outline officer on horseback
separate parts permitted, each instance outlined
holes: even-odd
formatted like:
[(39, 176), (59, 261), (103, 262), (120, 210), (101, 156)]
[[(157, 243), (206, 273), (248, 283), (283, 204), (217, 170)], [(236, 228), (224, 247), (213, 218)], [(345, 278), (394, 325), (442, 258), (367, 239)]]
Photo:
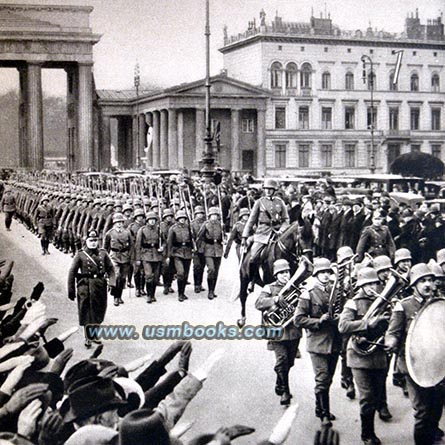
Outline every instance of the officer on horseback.
[(289, 224), (289, 215), (285, 204), (283, 200), (274, 194), (279, 186), (274, 179), (265, 179), (263, 185), (265, 195), (256, 201), (253, 207), (249, 218), (244, 229), (242, 236), (242, 246), (245, 247), (247, 243), (247, 239), (250, 235), (255, 225), (257, 226), (253, 239), (253, 243), (251, 247), (251, 257), (250, 264), (258, 264), (263, 250), (275, 233), (282, 233)]

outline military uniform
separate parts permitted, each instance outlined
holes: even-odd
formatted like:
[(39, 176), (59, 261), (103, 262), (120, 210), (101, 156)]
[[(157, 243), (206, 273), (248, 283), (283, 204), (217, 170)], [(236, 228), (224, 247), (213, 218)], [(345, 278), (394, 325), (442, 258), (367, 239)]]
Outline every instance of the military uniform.
[(54, 211), (52, 207), (48, 204), (49, 205), (39, 205), (36, 210), (35, 217), (35, 224), (37, 227), (43, 252), (43, 255), (49, 254), (48, 248), (52, 237), (53, 229), (53, 225)]
[[(140, 296), (142, 292), (144, 286), (143, 271), (141, 267), (135, 264), (132, 267), (132, 271), (134, 275), (134, 278), (136, 290), (136, 296)], [(133, 264), (136, 261), (135, 244), (138, 231), (144, 226), (144, 222), (139, 222), (135, 220), (127, 227), (130, 232), (133, 240), (132, 260)], [(131, 282), (131, 278), (129, 278), (129, 283)]]
[(188, 298), (185, 295), (185, 289), (190, 267), (192, 256), (192, 237), (191, 230), (188, 224), (184, 221), (183, 223), (175, 223), (169, 230), (167, 244), (167, 257), (173, 260), (176, 271), (178, 287), (178, 297), (179, 301), (183, 301)]
[(147, 297), (147, 302), (151, 303), (151, 302), (156, 301), (155, 296), (156, 285), (158, 280), (163, 257), (162, 253), (159, 250), (161, 246), (161, 241), (158, 224), (152, 225), (146, 224), (137, 233), (135, 248), (135, 252), (136, 264), (141, 263), (143, 267), (145, 278)]
[(380, 226), (370, 225), (372, 226), (365, 227), (362, 232), (357, 247), (357, 253), (358, 255), (357, 262), (363, 261), (365, 252), (369, 253), (373, 257), (382, 255), (386, 255), (393, 259), (395, 248), (395, 244), (390, 232), (386, 226)]
[(235, 243), (238, 260), (240, 260), (241, 254), (241, 248), (242, 236), (246, 223), (245, 221), (239, 220), (234, 225), (230, 233), (227, 243), (224, 255), (226, 259), (229, 254), (233, 242)]
[[(168, 256), (167, 248), (165, 248), (163, 254), (163, 260), (161, 268), (164, 290), (164, 294), (166, 295), (170, 292), (174, 292), (172, 288), (171, 288), (175, 271), (175, 266), (174, 261), (167, 261)], [(170, 229), (174, 224), (173, 220), (169, 221), (165, 218), (160, 224), (160, 231), (163, 245), (166, 246), (168, 239), (168, 234)]]
[(195, 293), (198, 293), (205, 289), (202, 288), (202, 283), (205, 265), (205, 261), (204, 250), (205, 246), (203, 241), (197, 239), (200, 230), (205, 220), (204, 214), (200, 214), (200, 216), (198, 216), (192, 221), (191, 228), (193, 236), (196, 241), (196, 249), (193, 253), (193, 273), (194, 281)]
[[(273, 339), (268, 339), (268, 349), (274, 351), (275, 355), (275, 365), (274, 370), (276, 374), (276, 379), (275, 390), (276, 394), (281, 396), (284, 392), (290, 394), (289, 383), (289, 373), (294, 364), (297, 353), (302, 331), (291, 323), (283, 329), (283, 335), (279, 340)], [(278, 296), (284, 285), (276, 281), (264, 287), (255, 304), (256, 309), (263, 311), (262, 324), (267, 327), (267, 325), (264, 320), (264, 313), (276, 305), (275, 297)]]
[(5, 226), (8, 231), (10, 231), (11, 223), (12, 223), (12, 219), (16, 211), (16, 199), (12, 191), (7, 189), (4, 193), (2, 197), (1, 204), (1, 209), (5, 214)]

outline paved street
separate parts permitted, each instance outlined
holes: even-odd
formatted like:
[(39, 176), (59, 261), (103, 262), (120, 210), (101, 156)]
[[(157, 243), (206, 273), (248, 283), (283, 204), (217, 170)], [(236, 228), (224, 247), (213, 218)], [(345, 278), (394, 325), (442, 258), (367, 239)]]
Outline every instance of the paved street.
[[(239, 341), (202, 341), (194, 341), (190, 369), (194, 369), (215, 349), (221, 347), (225, 348), (225, 355), (213, 370), (202, 391), (191, 404), (184, 417), (185, 421), (196, 420), (192, 431), (187, 434), (187, 439), (205, 432), (212, 432), (222, 425), (245, 424), (256, 428), (255, 435), (236, 440), (236, 444), (253, 444), (266, 438), (283, 411), (274, 392), (273, 353), (266, 350), (266, 342), (261, 340)], [(76, 305), (68, 300), (66, 293), (66, 279), (71, 257), (63, 254), (50, 247), (51, 256), (41, 256), (39, 241), (14, 220), (11, 232), (5, 232), (2, 215), (0, 219), (0, 257), (15, 260), (14, 274), (16, 278), (13, 297), (28, 296), (38, 280), (43, 281), (46, 288), (42, 298), (47, 305), (49, 314), (60, 319), (58, 325), (50, 332), (55, 334), (78, 323)], [(219, 298), (212, 301), (207, 300), (206, 293), (195, 295), (190, 285), (188, 292), (189, 300), (183, 303), (178, 302), (175, 295), (163, 296), (160, 287), (157, 293), (158, 303), (147, 305), (143, 299), (134, 298), (134, 290), (127, 290), (124, 296), (125, 305), (116, 308), (110, 303), (105, 323), (135, 324), (140, 332), (145, 324), (179, 324), (185, 320), (192, 324), (212, 324), (222, 320), (226, 325), (235, 324), (239, 314), (239, 302), (230, 302), (230, 294), (238, 274), (234, 250), (229, 260), (223, 261), (220, 279), (216, 290)], [(301, 346), (302, 358), (296, 362), (291, 374), (291, 390), (300, 406), (299, 415), (287, 444), (311, 444), (319, 422), (314, 416), (313, 376), (310, 362), (303, 340)], [(391, 423), (376, 422), (376, 431), (384, 444), (412, 444), (412, 413), (408, 399), (403, 398), (402, 391), (388, 383), (389, 405), (394, 417)], [(331, 393), (331, 406), (338, 419), (334, 427), (340, 432), (341, 444), (359, 444), (359, 412), (358, 401), (349, 401), (340, 387), (338, 372)], [(169, 341), (140, 341), (111, 341), (106, 343), (102, 357), (124, 363), (152, 351), (156, 357), (168, 346)], [(75, 350), (74, 360), (87, 357), (89, 353), (84, 349), (82, 336), (78, 334), (68, 342)], [(251, 295), (248, 304), (248, 324), (260, 323), (260, 314), (254, 307), (255, 297)]]

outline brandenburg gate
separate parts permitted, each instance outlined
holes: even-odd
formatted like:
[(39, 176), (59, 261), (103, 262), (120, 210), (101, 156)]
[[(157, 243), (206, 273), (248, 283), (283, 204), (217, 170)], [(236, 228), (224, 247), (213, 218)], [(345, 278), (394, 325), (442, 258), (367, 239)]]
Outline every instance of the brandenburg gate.
[(91, 167), (97, 167), (99, 163), (99, 150), (94, 142), (93, 115), (94, 84), (93, 79), (93, 45), (99, 41), (101, 35), (93, 34), (89, 22), (89, 16), (93, 8), (78, 6), (30, 5), (0, 4), (0, 67), (18, 68), (20, 81), (19, 124), (19, 166), (36, 171), (42, 169), (44, 161), (42, 93), (42, 68), (54, 68), (65, 69), (67, 76), (67, 170), (85, 170)]

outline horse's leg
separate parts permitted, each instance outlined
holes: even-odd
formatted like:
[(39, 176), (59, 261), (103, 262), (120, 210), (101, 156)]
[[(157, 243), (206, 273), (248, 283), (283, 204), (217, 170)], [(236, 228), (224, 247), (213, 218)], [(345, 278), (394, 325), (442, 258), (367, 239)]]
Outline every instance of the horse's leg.
[(241, 318), (237, 320), (238, 327), (241, 328), (245, 325), (246, 321), (246, 304), (248, 293), (247, 289), (249, 282), (249, 277), (241, 273), (240, 276), (240, 294), (239, 294), (241, 306)]

